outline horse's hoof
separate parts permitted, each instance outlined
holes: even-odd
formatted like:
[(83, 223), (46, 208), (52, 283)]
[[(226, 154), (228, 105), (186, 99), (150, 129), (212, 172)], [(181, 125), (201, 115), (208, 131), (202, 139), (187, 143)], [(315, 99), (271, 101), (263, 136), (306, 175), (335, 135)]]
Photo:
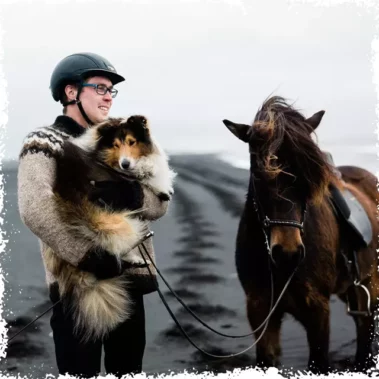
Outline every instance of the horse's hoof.
[(332, 369), (328, 363), (320, 364), (316, 364), (312, 363), (308, 365), (308, 370), (315, 375), (326, 374), (330, 373), (332, 370)]
[(265, 357), (265, 359), (257, 359), (257, 364), (256, 362), (257, 367), (266, 370), (271, 367), (273, 367), (277, 368), (281, 366), (280, 358), (273, 355), (268, 356), (270, 357)]
[(356, 361), (354, 365), (354, 371), (356, 372), (367, 373), (376, 368), (376, 363), (372, 356), (362, 361)]

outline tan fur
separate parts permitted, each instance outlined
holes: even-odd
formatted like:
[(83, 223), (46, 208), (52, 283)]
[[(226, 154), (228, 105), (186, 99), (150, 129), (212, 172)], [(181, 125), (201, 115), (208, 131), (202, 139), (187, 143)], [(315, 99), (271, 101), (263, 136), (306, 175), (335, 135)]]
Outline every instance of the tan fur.
[(128, 133), (123, 141), (116, 139), (114, 143), (113, 147), (103, 152), (103, 158), (105, 163), (111, 167), (118, 168), (119, 164), (119, 156), (126, 156), (137, 160), (141, 158), (149, 155), (153, 153), (153, 149), (151, 146), (147, 146), (141, 142), (136, 140), (132, 133)]
[(297, 253), (300, 245), (302, 245), (302, 241), (300, 231), (298, 228), (291, 227), (285, 226), (277, 227), (279, 226), (274, 226), (271, 230), (271, 237), (270, 246), (273, 246), (277, 244), (282, 246), (284, 253), (289, 254), (293, 253)]
[[(52, 250), (48, 249), (44, 254), (47, 269), (57, 278), (61, 298), (71, 296), (72, 300), (75, 323), (75, 330), (82, 335), (83, 340), (97, 339), (102, 338), (119, 324), (127, 319), (129, 315), (130, 303), (126, 288), (127, 283), (124, 277), (118, 277), (106, 280), (97, 280), (94, 275), (79, 270), (57, 256)], [(136, 212), (128, 212), (118, 213), (100, 208), (83, 198), (81, 207), (65, 201), (56, 194), (56, 202), (65, 221), (71, 228), (71, 232), (91, 242), (93, 247), (101, 247), (128, 261), (130, 257), (126, 255), (142, 236), (144, 225), (140, 220), (129, 217)]]
[(63, 260), (50, 249), (44, 250), (44, 256), (47, 267), (57, 279), (59, 286), (60, 295), (63, 299), (69, 295), (72, 299), (75, 328), (76, 332), (81, 333), (83, 341), (87, 341), (91, 339), (101, 339), (105, 336), (120, 323), (124, 321), (129, 317), (130, 311), (130, 301), (126, 290), (127, 282), (124, 277), (118, 277), (106, 280), (97, 281), (93, 274), (81, 271)]
[(116, 254), (121, 255), (129, 250), (142, 236), (144, 227), (142, 222), (137, 219), (129, 217), (139, 212), (137, 211), (113, 212), (109, 210), (103, 209), (90, 202), (84, 197), (80, 206), (65, 201), (56, 194), (56, 202), (60, 209), (60, 213), (65, 222), (70, 226), (72, 232), (93, 242), (93, 246), (99, 246)]

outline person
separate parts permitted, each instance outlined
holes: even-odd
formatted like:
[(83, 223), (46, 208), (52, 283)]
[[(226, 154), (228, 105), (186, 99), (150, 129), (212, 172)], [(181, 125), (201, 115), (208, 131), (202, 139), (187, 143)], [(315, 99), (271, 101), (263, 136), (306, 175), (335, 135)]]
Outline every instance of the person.
[[(69, 56), (60, 61), (52, 73), (50, 87), (53, 99), (63, 104), (63, 114), (58, 116), (52, 125), (38, 128), (26, 136), (19, 157), (18, 182), (18, 200), (20, 216), (25, 225), (37, 236), (40, 243), (42, 259), (47, 248), (51, 248), (61, 258), (80, 269), (92, 272), (99, 280), (121, 275), (122, 271), (114, 255), (102, 249), (91, 255), (83, 248), (84, 242), (70, 232), (60, 217), (59, 210), (54, 201), (53, 187), (55, 175), (57, 154), (62, 153), (63, 142), (67, 139), (77, 138), (89, 127), (107, 119), (117, 92), (114, 86), (124, 80), (109, 61), (95, 53), (78, 53)], [(156, 286), (146, 266), (124, 268), (132, 285), (128, 287), (134, 306), (130, 318), (118, 326), (103, 339), (83, 343), (79, 335), (74, 332), (74, 321), (69, 309), (60, 302), (54, 307), (50, 322), (53, 333), (57, 366), (60, 374), (80, 375), (86, 377), (97, 376), (101, 370), (101, 353), (104, 346), (104, 364), (106, 372), (120, 377), (125, 374), (141, 372), (145, 345), (145, 316), (143, 296), (156, 290)], [(166, 213), (169, 200), (159, 198), (147, 187), (137, 183), (142, 201), (143, 219), (156, 220)], [(55, 303), (60, 300), (58, 284), (43, 260), (51, 302)], [(150, 238), (144, 243), (153, 261), (155, 257), (152, 242)], [(150, 262), (149, 267), (155, 279), (156, 272)]]

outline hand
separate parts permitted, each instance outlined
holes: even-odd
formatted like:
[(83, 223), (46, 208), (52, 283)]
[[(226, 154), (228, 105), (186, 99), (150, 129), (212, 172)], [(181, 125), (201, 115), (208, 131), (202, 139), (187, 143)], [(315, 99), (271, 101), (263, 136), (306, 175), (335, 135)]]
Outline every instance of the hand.
[(144, 261), (132, 262), (123, 260), (122, 263), (122, 270), (124, 271), (131, 268), (143, 268), (147, 267), (150, 263), (150, 262), (148, 259), (146, 263)]
[(171, 200), (171, 199), (170, 195), (162, 192), (158, 194), (158, 198), (162, 201), (167, 201)]
[(113, 254), (112, 254), (105, 250), (101, 249), (93, 249), (88, 251), (84, 259), (79, 263), (78, 268), (81, 270), (89, 272), (95, 275), (96, 278), (100, 280), (108, 279), (122, 275), (123, 270), (121, 260)]

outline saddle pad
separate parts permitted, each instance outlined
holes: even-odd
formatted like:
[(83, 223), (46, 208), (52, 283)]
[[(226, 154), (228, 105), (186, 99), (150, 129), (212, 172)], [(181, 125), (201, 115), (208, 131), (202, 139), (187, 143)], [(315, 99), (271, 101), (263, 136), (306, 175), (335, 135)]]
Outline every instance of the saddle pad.
[(347, 221), (360, 236), (361, 236), (362, 240), (366, 246), (371, 242), (372, 238), (372, 226), (370, 221), (365, 210), (352, 193), (349, 190), (345, 189), (341, 192), (350, 210), (350, 214)]

